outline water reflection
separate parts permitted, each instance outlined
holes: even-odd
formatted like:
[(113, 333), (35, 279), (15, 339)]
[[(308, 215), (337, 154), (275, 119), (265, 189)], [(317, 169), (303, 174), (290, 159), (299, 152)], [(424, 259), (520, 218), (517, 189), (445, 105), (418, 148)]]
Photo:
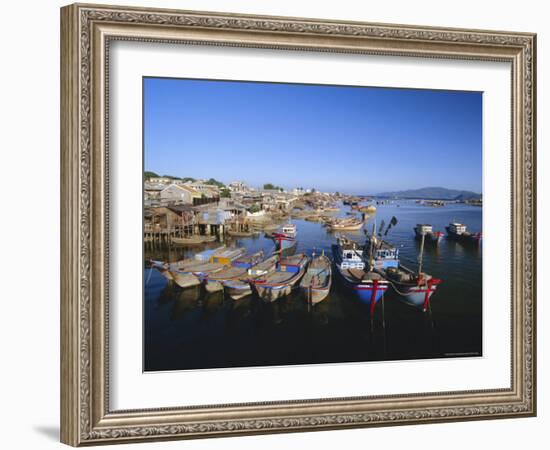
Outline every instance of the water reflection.
[[(424, 314), (402, 303), (394, 293), (388, 293), (371, 318), (367, 308), (359, 302), (334, 278), (328, 298), (317, 305), (309, 305), (298, 291), (273, 303), (266, 304), (253, 296), (234, 301), (220, 292), (208, 294), (200, 287), (183, 290), (169, 282), (156, 271), (144, 270), (145, 370), (163, 370), (268, 365), (305, 364), (329, 362), (366, 361), (446, 357), (450, 353), (481, 354), (481, 329), (482, 249), (444, 238), (439, 246), (425, 245), (424, 269), (444, 281), (432, 299), (432, 314)], [(414, 239), (413, 227), (418, 223), (431, 223), (435, 230), (442, 230), (452, 219), (466, 223), (472, 232), (482, 231), (481, 208), (452, 204), (441, 208), (430, 208), (402, 201), (399, 207), (394, 204), (378, 205), (377, 215), (367, 217), (366, 228), (379, 227), (382, 220), (388, 223), (395, 214), (399, 222), (385, 237), (399, 248), (404, 265), (416, 266), (420, 243)], [(293, 219), (298, 229), (298, 252), (324, 252), (329, 256), (336, 237), (319, 223)], [(272, 250), (273, 242), (262, 234), (251, 238), (231, 239), (226, 245), (244, 246), (251, 252)], [(176, 260), (191, 256), (196, 249), (179, 248), (161, 249), (146, 249), (145, 258)], [(362, 231), (342, 233), (360, 242), (365, 236)], [(220, 242), (209, 243), (210, 249), (219, 246)], [(347, 209), (343, 208), (338, 215), (345, 216)]]

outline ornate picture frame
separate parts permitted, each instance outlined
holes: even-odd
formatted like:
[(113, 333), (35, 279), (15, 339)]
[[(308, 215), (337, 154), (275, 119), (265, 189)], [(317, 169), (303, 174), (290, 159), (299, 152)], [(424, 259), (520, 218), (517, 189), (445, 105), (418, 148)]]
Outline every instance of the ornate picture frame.
[[(536, 118), (536, 34), (525, 33), (425, 27), (217, 13), (74, 4), (61, 9), (61, 380), (61, 441), (73, 446), (158, 440), (336, 429), (345, 428), (534, 416), (536, 412)], [(109, 272), (108, 207), (109, 165), (108, 78), (109, 44), (115, 40), (131, 40), (149, 42), (192, 43), (221, 46), (404, 56), (510, 62), (512, 69), (512, 149), (512, 213), (511, 386), (507, 389), (306, 400), (172, 408), (114, 411), (109, 407), (109, 311), (108, 296)]]

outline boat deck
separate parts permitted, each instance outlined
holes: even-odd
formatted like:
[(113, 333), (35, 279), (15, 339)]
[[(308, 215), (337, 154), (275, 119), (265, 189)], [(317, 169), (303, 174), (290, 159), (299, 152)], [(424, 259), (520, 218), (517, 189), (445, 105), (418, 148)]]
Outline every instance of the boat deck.
[(247, 274), (247, 268), (231, 267), (227, 267), (213, 274), (208, 277), (209, 280), (222, 280), (236, 278), (241, 277), (245, 277)]

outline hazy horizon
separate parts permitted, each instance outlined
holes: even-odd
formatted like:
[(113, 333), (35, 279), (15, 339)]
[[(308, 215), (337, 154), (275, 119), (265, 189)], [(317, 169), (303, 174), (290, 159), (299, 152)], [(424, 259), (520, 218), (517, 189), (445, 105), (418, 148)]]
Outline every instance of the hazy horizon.
[[(422, 189), (443, 189), (473, 192), (477, 194), (481, 194), (481, 191), (472, 191), (468, 189), (440, 186), (420, 186), (408, 189), (390, 189), (382, 191), (378, 191), (366, 192), (367, 191), (350, 192), (342, 190), (326, 190), (314, 188), (318, 191), (323, 192), (338, 192), (343, 194), (358, 195), (373, 195), (391, 192), (415, 190)], [(225, 184), (226, 186), (233, 182), (244, 182), (248, 187), (256, 189), (263, 189), (263, 185), (270, 183), (276, 186), (279, 186), (283, 188), (287, 191), (302, 187), (305, 189), (311, 189), (307, 187), (299, 185), (293, 186), (284, 186), (274, 180), (267, 181), (260, 185), (253, 185), (242, 179), (215, 179)], [(146, 169), (145, 172), (154, 172), (160, 177), (176, 177), (182, 179), (188, 177), (207, 181), (209, 178), (201, 178), (186, 174), (180, 175), (169, 173), (159, 173), (152, 170)]]
[(205, 179), (213, 178), (228, 184), (233, 181), (242, 181), (255, 188), (270, 183), (287, 189), (300, 188), (354, 194), (369, 194), (433, 187), (482, 192), (482, 93), (473, 92), (246, 82), (151, 78), (144, 78), (144, 162), (147, 169), (158, 174)]

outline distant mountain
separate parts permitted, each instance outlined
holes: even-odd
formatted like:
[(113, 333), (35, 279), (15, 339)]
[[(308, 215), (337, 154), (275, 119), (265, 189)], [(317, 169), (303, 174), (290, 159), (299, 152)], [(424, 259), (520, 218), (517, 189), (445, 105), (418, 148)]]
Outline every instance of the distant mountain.
[(440, 200), (466, 200), (479, 199), (481, 198), (481, 194), (470, 191), (449, 189), (440, 187), (426, 187), (424, 188), (380, 193), (376, 195), (377, 197), (392, 198), (415, 199)]

